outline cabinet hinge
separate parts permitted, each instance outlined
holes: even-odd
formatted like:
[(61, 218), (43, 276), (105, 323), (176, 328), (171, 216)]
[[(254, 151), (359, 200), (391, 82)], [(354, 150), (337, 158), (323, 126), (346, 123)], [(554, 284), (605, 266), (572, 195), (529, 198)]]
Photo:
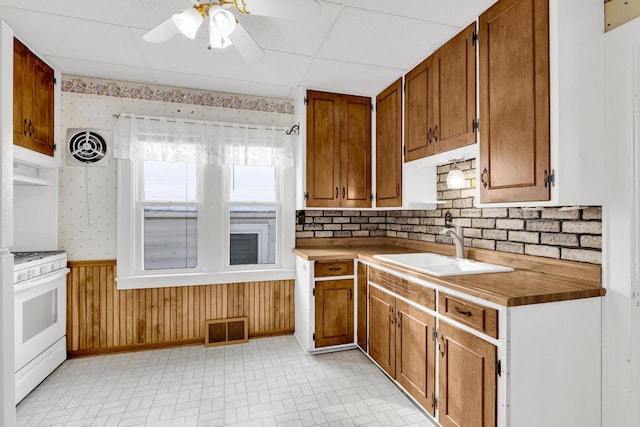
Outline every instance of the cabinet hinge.
[(544, 186), (545, 188), (553, 186), (555, 186), (555, 172), (552, 168), (550, 175), (546, 169), (544, 172)]
[(313, 333), (312, 338), (313, 341), (317, 340), (316, 339), (316, 335), (317, 334)]
[(376, 110), (377, 105), (373, 103), (371, 103), (371, 112), (377, 111)]
[(315, 288), (313, 288), (312, 293), (313, 297), (314, 296), (316, 295), (316, 291)]
[(472, 120), (472, 132), (476, 132), (479, 131), (480, 121), (479, 117), (478, 119), (476, 119)]
[(308, 192), (304, 192), (304, 200), (308, 200), (309, 199), (309, 195)]
[(501, 361), (500, 359), (496, 359), (496, 373), (499, 378), (501, 375), (502, 368)]
[(432, 333), (432, 337), (433, 341), (437, 342), (438, 340), (438, 333), (437, 328), (433, 328)]
[(57, 145), (55, 144), (53, 144), (53, 150), (56, 151), (57, 149)]
[(304, 104), (307, 105), (308, 105), (308, 103), (309, 101), (307, 96), (305, 96), (304, 99)]
[(473, 45), (476, 45), (478, 41), (478, 33), (476, 32), (474, 32), (472, 37), (472, 41)]
[(53, 84), (56, 85), (57, 84), (57, 80), (56, 77), (53, 77)]
[(432, 395), (432, 405), (434, 409), (438, 409), (438, 397), (433, 394)]
[(406, 156), (406, 145), (403, 145), (403, 155)]
[(403, 84), (403, 92), (406, 92), (406, 79)]

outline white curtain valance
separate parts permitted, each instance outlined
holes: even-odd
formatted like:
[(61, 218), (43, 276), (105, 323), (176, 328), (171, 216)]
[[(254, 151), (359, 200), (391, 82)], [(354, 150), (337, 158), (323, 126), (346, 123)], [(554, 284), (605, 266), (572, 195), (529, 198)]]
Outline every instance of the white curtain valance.
[(293, 167), (292, 137), (279, 128), (218, 122), (192, 121), (156, 117), (126, 116), (121, 115), (114, 126), (113, 135), (113, 152), (115, 158), (135, 160), (178, 161), (205, 164)]

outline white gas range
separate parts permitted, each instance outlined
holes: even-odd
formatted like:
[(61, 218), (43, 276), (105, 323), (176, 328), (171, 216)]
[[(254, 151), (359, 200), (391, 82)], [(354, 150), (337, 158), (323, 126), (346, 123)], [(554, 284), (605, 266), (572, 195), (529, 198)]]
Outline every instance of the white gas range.
[(16, 403), (20, 401), (66, 359), (66, 277), (68, 273), (66, 252), (62, 251), (42, 251), (38, 252), (14, 252), (15, 347)]

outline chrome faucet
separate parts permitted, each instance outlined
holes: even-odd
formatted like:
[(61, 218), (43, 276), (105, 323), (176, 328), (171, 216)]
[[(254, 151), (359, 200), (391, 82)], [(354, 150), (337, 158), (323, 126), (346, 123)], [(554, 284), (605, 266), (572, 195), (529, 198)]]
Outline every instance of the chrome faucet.
[(460, 226), (454, 226), (450, 224), (446, 224), (445, 227), (447, 227), (440, 232), (441, 235), (450, 235), (452, 238), (456, 248), (456, 258), (460, 259), (464, 259), (464, 240), (463, 231)]

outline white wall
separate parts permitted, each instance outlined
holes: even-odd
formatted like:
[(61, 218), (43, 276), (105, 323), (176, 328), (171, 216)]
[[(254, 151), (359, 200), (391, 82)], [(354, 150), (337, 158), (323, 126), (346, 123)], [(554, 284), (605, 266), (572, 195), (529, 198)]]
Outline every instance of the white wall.
[[(70, 260), (96, 260), (116, 258), (116, 165), (112, 158), (110, 165), (106, 167), (71, 166), (66, 164), (65, 150), (63, 146), (63, 156), (59, 179), (60, 190), (59, 219), (59, 243), (62, 249), (66, 250)], [(66, 139), (67, 129), (83, 128), (111, 130), (117, 119), (112, 115), (120, 113), (129, 113), (154, 116), (190, 118), (196, 120), (206, 120), (256, 124), (261, 125), (290, 126), (295, 122), (292, 114), (236, 108), (225, 108), (114, 96), (69, 92), (62, 92), (62, 130)], [(110, 87), (117, 85), (137, 85), (121, 82), (109, 82)], [(264, 98), (254, 97), (257, 103)], [(89, 83), (96, 79), (87, 79)], [(187, 90), (175, 90), (183, 93)]]
[(607, 198), (603, 207), (603, 279), (607, 292), (603, 305), (603, 426), (640, 426), (637, 409), (640, 405), (640, 390), (633, 388), (633, 373), (640, 370), (639, 355), (632, 347), (634, 329), (632, 324), (634, 305), (631, 297), (636, 284), (635, 256), (638, 236), (634, 216), (634, 156), (639, 147), (634, 147), (634, 101), (640, 70), (634, 68), (633, 60), (635, 47), (640, 46), (640, 18), (605, 34), (606, 93), (606, 133), (607, 137), (603, 142), (607, 147)]

